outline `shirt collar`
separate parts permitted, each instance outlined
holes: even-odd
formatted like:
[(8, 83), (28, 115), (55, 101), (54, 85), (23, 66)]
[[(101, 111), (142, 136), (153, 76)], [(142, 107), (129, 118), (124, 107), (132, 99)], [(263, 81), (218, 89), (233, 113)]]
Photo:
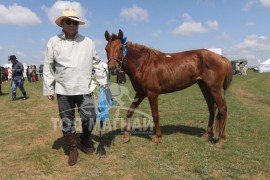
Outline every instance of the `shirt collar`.
[[(64, 31), (62, 30), (61, 34), (58, 36), (62, 39), (66, 39)], [(77, 32), (73, 40), (74, 40), (79, 37), (79, 36), (78, 32)]]

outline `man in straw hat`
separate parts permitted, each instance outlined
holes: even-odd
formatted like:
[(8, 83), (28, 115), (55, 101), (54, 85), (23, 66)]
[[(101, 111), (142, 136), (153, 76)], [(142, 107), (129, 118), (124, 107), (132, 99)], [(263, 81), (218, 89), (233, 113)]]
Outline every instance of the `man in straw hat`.
[(17, 88), (18, 86), (23, 95), (23, 100), (25, 100), (27, 99), (25, 87), (24, 89), (24, 75), (23, 77), (24, 68), (23, 64), (16, 59), (18, 58), (14, 55), (10, 55), (12, 56), (9, 56), (9, 60), (11, 61), (12, 65), (12, 99), (13, 101), (16, 100), (16, 94)]
[(70, 150), (69, 155), (68, 164), (72, 165), (76, 164), (78, 154), (77, 147), (75, 123), (75, 107), (77, 106), (82, 123), (82, 133), (80, 136), (83, 152), (87, 153), (91, 153), (95, 150), (92, 144), (89, 140), (92, 131), (95, 124), (96, 116), (94, 102), (93, 91), (91, 77), (92, 70), (94, 70), (96, 74), (96, 79), (101, 87), (105, 87), (107, 83), (107, 74), (100, 60), (96, 51), (94, 42), (90, 38), (83, 36), (78, 33), (79, 25), (83, 25), (86, 23), (78, 17), (77, 12), (73, 9), (65, 9), (60, 17), (56, 19), (55, 23), (62, 28), (62, 33), (53, 37), (48, 41), (47, 50), (45, 54), (44, 69), (43, 74), (44, 76), (43, 91), (44, 96), (47, 96), (49, 100), (53, 101), (55, 93), (57, 98), (60, 117), (62, 121), (62, 130), (64, 139)]

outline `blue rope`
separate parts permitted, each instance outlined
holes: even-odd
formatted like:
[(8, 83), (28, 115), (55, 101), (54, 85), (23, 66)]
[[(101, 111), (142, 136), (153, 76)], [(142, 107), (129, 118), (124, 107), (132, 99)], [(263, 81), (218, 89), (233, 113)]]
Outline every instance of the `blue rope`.
[(127, 45), (127, 37), (123, 37), (122, 42), (123, 46), (124, 45), (123, 57), (125, 60), (127, 52), (127, 47), (126, 49)]

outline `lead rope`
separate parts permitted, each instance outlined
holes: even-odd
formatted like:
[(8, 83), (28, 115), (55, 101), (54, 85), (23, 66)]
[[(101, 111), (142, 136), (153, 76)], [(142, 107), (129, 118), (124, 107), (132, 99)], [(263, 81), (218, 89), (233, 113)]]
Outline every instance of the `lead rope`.
[[(100, 120), (100, 137), (99, 152), (99, 160), (100, 160), (103, 154), (102, 154), (103, 152), (103, 148), (104, 150), (104, 154), (106, 153), (105, 148), (103, 146), (102, 136), (103, 122), (104, 121)], [(127, 37), (124, 37), (122, 40), (122, 44), (124, 45), (123, 56), (122, 61), (121, 59), (120, 69), (121, 71), (123, 64), (123, 63), (126, 57), (127, 51)], [(113, 94), (110, 95), (114, 96), (119, 96), (121, 94), (121, 90), (119, 78), (118, 79), (117, 83), (118, 85), (118, 93), (113, 95)], [(105, 71), (108, 77), (109, 73), (106, 70), (105, 68)], [(109, 84), (110, 82), (110, 77), (109, 79)]]
[[(122, 59), (120, 63), (120, 66), (119, 71), (122, 70), (122, 67), (126, 57), (127, 53), (127, 37), (125, 37), (122, 39), (122, 43), (124, 46), (123, 54)], [(122, 93), (121, 90), (120, 83), (120, 79), (119, 77), (117, 81), (118, 87), (118, 93), (116, 94), (112, 94), (112, 96), (118, 96)]]

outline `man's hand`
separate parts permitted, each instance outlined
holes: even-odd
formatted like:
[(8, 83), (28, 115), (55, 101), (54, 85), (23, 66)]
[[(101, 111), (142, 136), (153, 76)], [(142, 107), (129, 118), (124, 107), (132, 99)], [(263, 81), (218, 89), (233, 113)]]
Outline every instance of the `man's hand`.
[(100, 87), (106, 89), (109, 88), (109, 85), (107, 84), (103, 85)]
[(49, 95), (48, 97), (47, 95), (48, 100), (53, 101), (54, 100), (54, 96), (53, 95)]

